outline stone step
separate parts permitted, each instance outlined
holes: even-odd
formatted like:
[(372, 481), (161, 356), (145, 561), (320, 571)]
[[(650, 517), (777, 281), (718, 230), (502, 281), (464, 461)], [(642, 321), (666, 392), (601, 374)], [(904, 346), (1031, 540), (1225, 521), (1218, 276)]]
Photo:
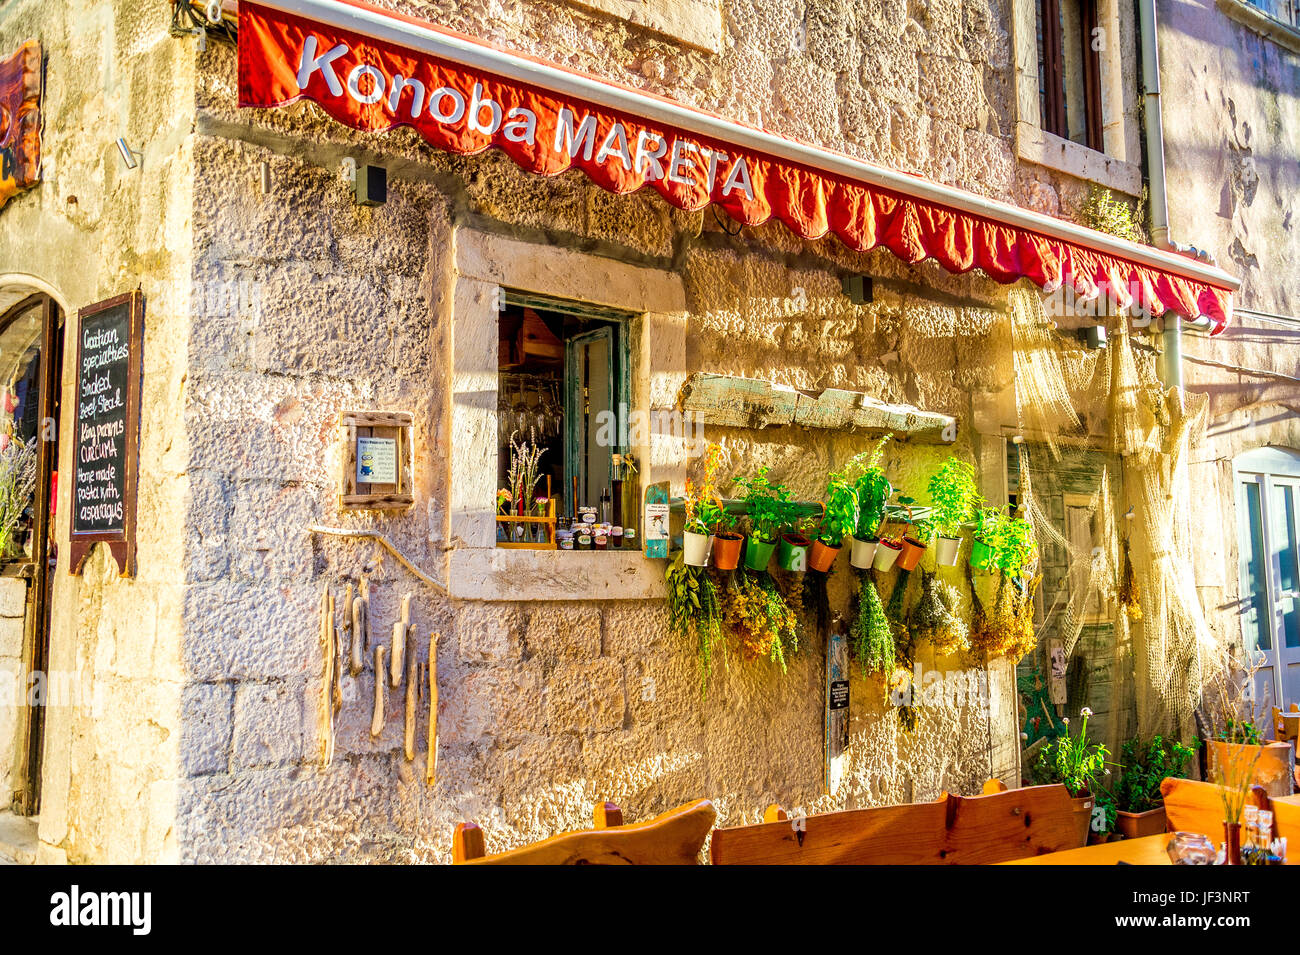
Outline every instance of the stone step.
[(0, 864), (12, 864), (29, 865), (35, 862), (37, 844), (37, 818), (17, 816), (8, 811), (0, 812)]

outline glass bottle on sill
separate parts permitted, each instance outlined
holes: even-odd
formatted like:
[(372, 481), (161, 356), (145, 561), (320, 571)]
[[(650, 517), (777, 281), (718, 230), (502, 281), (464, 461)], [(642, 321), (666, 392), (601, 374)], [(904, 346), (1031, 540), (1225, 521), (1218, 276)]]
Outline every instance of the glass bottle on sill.
[(619, 456), (619, 468), (616, 484), (619, 489), (620, 508), (622, 521), (614, 521), (624, 528), (623, 547), (627, 549), (637, 549), (639, 545), (638, 532), (641, 509), (640, 490), (635, 461), (631, 454), (625, 452)]

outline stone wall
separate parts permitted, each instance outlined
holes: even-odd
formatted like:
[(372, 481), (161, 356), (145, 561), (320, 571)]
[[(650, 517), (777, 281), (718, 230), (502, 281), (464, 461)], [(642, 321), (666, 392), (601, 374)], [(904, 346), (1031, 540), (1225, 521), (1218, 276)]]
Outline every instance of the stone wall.
[[(78, 308), (140, 286), (146, 297), (139, 523), (139, 575), (123, 581), (101, 547), (76, 578), (61, 563), (54, 576), (50, 673), (80, 693), (51, 708), (47, 723), (40, 832), (42, 861), (133, 862), (175, 858), (174, 789), (179, 708), (179, 589), (184, 551), (179, 542), (185, 452), (178, 414), (186, 375), (185, 325), (190, 291), (190, 136), (194, 96), (193, 50), (169, 38), (167, 6), (126, 0), (112, 2), (13, 0), (0, 10), (0, 48), (8, 52), (30, 37), (41, 40), (48, 65), (43, 107), (43, 182), (0, 210), (0, 287), (7, 292), (49, 291), (61, 303), (73, 328)], [(70, 480), (61, 481), (55, 526), (59, 544), (67, 542)], [(73, 361), (64, 362), (62, 436), (71, 435)], [(137, 169), (127, 170), (114, 144), (121, 135), (139, 155)], [(63, 441), (59, 465), (64, 476), (72, 473), (72, 442)]]

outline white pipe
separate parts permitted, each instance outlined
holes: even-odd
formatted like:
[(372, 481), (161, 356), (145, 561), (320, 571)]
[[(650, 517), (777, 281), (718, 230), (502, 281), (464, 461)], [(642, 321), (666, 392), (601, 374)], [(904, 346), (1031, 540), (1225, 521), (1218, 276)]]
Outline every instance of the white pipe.
[(1241, 281), (1212, 265), (1144, 246), (1032, 211), (867, 163), (821, 148), (802, 144), (652, 95), (522, 57), (387, 12), (338, 0), (257, 0), (260, 5), (330, 24), (371, 38), (399, 45), (465, 66), (566, 95), (805, 166), (1065, 241), (1225, 290), (1236, 291)]
[(1144, 119), (1149, 186), (1148, 197), (1152, 241), (1160, 249), (1170, 249), (1160, 84), (1155, 0), (1137, 0), (1141, 48), (1142, 79), (1144, 94)]

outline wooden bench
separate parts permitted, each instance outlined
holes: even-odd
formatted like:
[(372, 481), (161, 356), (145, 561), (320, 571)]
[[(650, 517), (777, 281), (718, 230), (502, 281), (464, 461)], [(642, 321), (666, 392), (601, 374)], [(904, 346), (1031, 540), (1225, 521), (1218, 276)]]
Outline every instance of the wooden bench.
[(1062, 785), (1027, 788), (968, 797), (947, 794), (934, 802), (818, 814), (792, 820), (779, 807), (770, 807), (762, 824), (718, 829), (713, 834), (710, 853), (713, 864), (988, 864), (1079, 847), (1072, 801)]
[[(1161, 784), (1168, 830), (1202, 833), (1218, 844), (1224, 840), (1224, 815), (1223, 787), (1210, 783), (1191, 780), (1167, 778)], [(1300, 845), (1300, 804), (1291, 797), (1271, 798), (1263, 787), (1255, 785), (1247, 798), (1258, 807), (1274, 812), (1274, 834), (1288, 838), (1288, 848)]]
[(594, 829), (560, 834), (543, 841), (493, 855), (486, 855), (482, 830), (472, 822), (457, 825), (452, 836), (453, 864), (577, 865), (697, 865), (702, 847), (716, 818), (716, 811), (709, 800), (700, 800), (641, 823), (623, 824), (623, 813), (615, 803), (601, 802), (594, 807)]

